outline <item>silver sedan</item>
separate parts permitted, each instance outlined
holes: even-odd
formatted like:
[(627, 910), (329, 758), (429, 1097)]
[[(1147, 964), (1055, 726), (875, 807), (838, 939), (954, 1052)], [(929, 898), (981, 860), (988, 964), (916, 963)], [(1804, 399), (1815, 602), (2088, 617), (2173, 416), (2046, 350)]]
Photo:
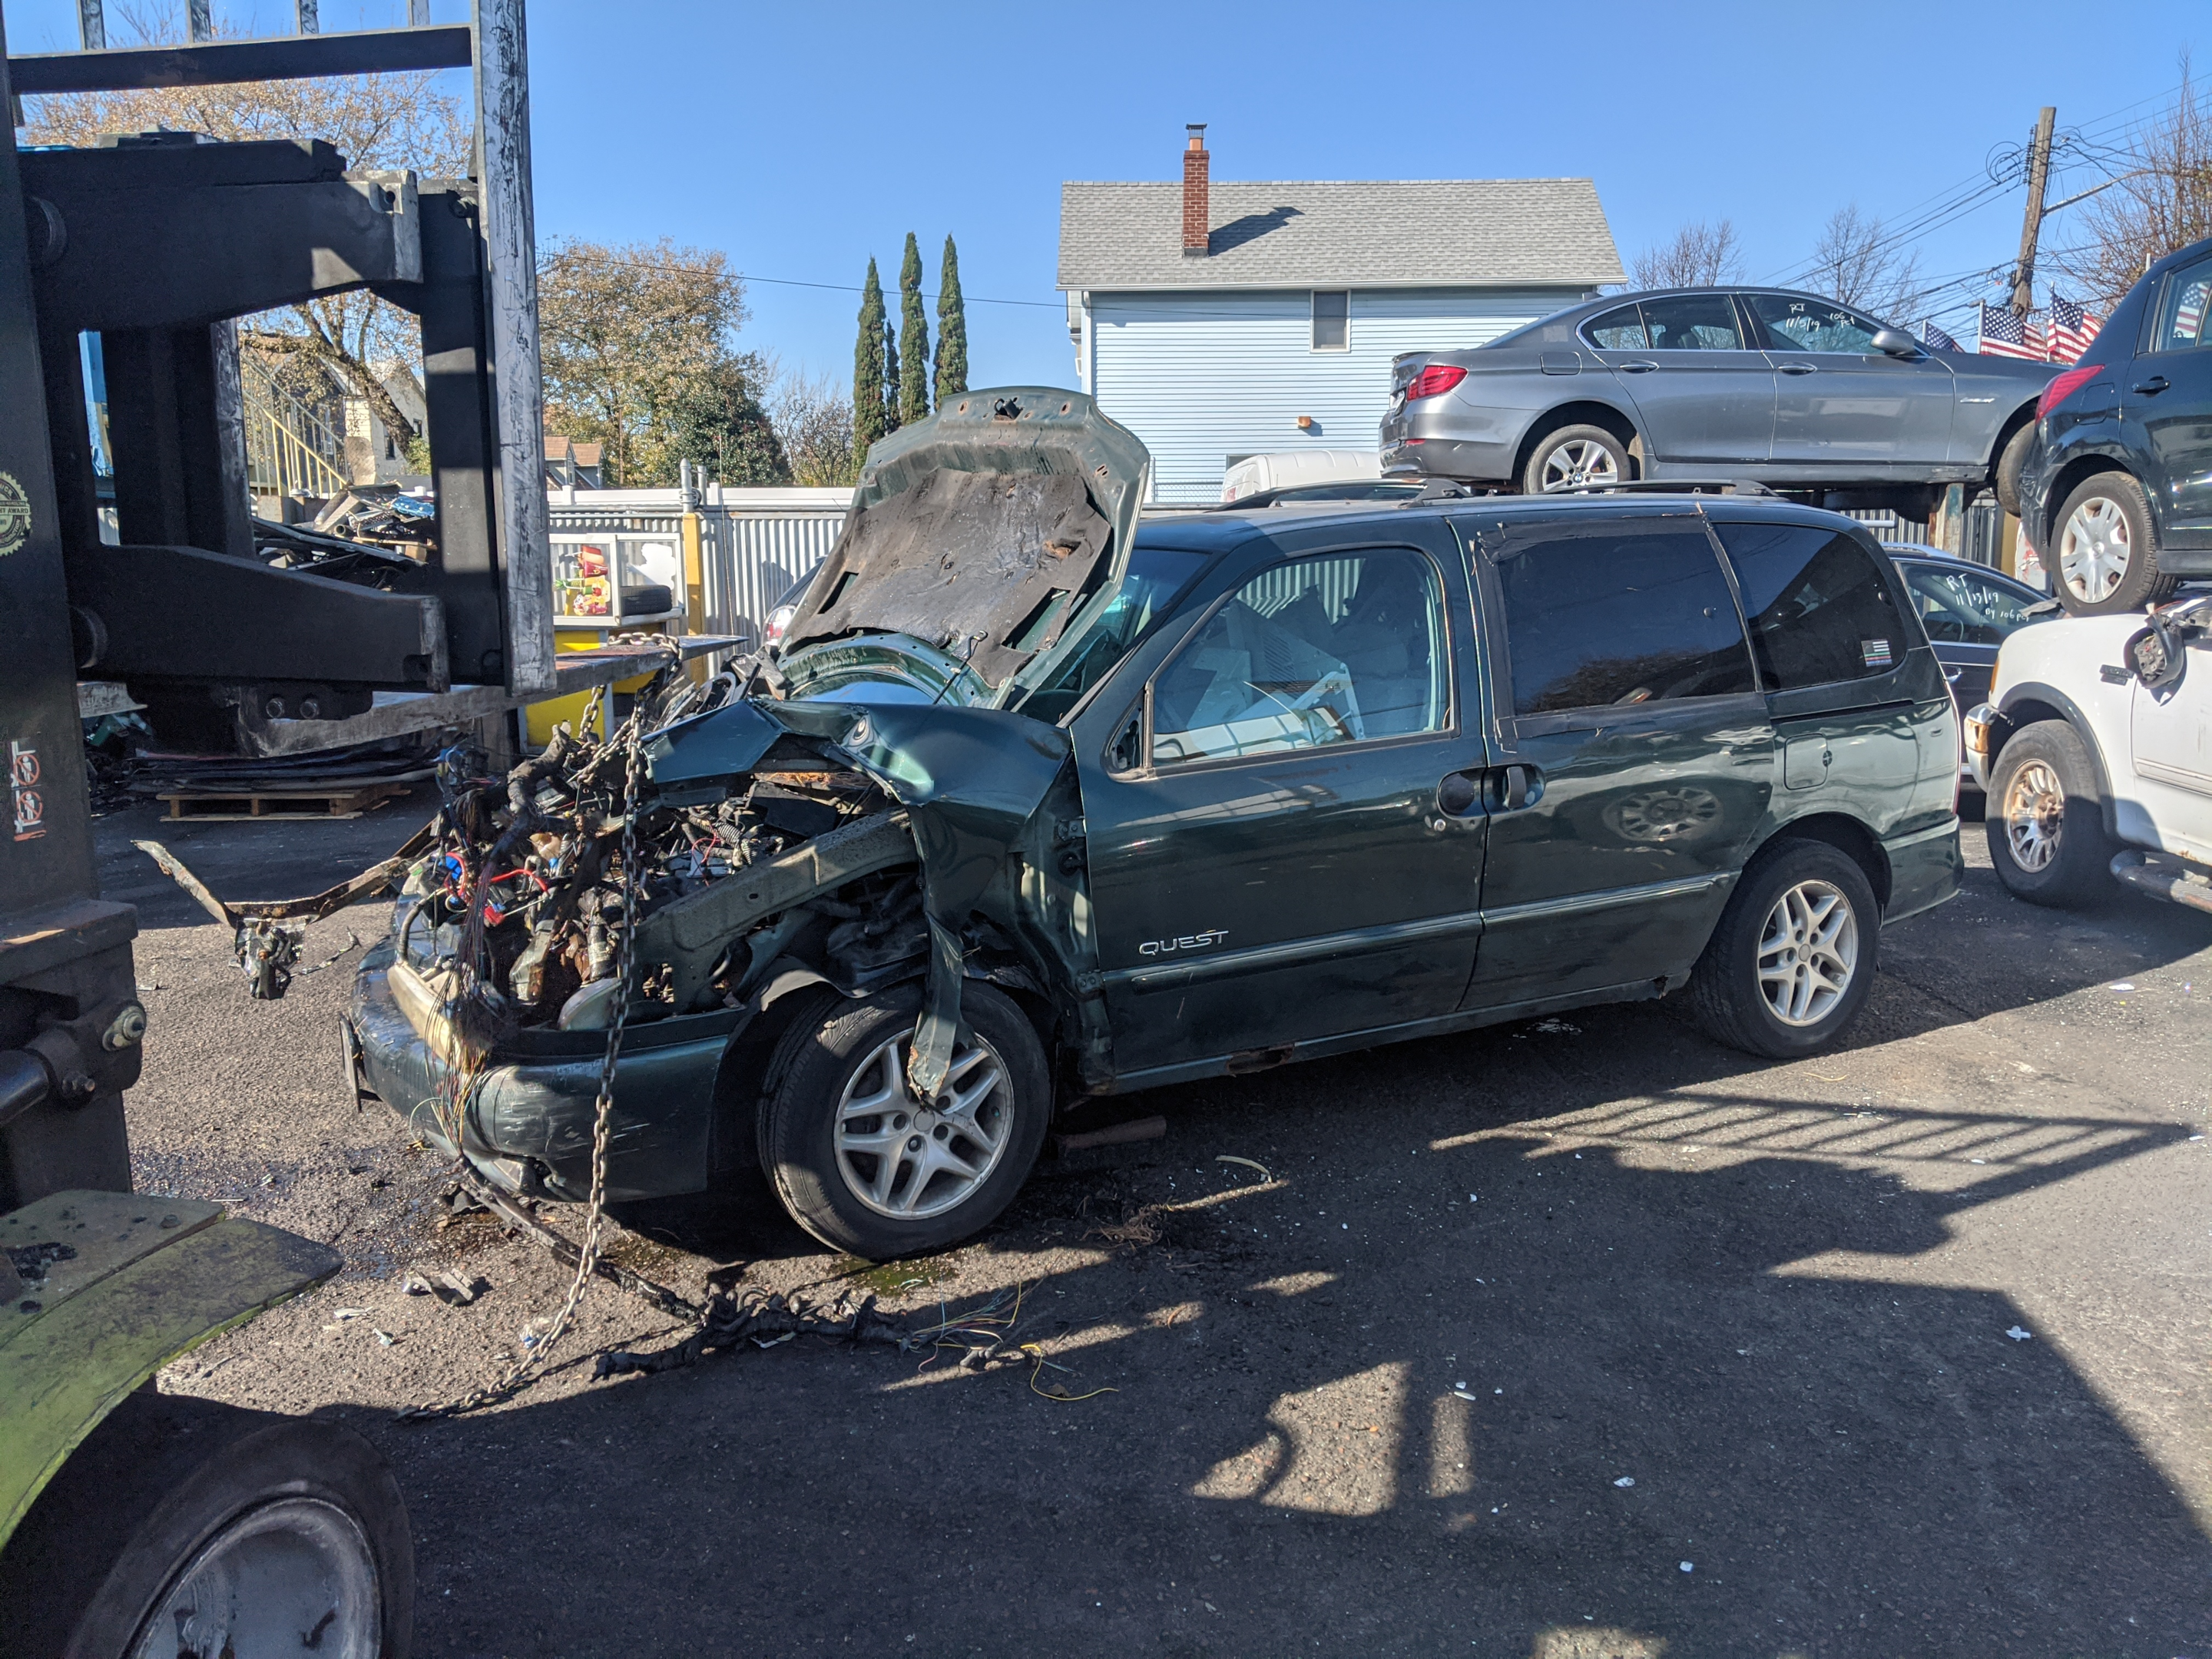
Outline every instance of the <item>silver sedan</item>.
[(1527, 325), (1479, 349), (1401, 356), (1395, 361), (1391, 409), (1380, 428), (1385, 473), (1435, 477), (1527, 494), (1605, 486), (1632, 479), (1756, 480), (1773, 487), (1856, 494), (1879, 490), (1887, 502), (1926, 507), (1942, 485), (1994, 486), (2010, 511), (2038, 398), (2062, 366), (1926, 348), (1908, 334), (1819, 295), (1777, 290), (1713, 288), (1606, 296)]

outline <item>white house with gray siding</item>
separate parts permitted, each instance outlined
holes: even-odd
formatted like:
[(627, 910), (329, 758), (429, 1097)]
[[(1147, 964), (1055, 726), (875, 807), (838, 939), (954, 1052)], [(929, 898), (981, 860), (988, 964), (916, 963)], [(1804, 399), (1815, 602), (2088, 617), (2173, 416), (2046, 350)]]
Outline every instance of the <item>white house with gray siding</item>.
[(1154, 500), (1169, 503), (1218, 501), (1224, 468), (1247, 455), (1300, 447), (1373, 448), (1389, 400), (1391, 358), (1404, 351), (1474, 347), (1625, 278), (1593, 182), (1587, 179), (1348, 182), (1211, 182), (1202, 127), (1192, 127), (1182, 182), (1069, 182), (1063, 185), (1059, 270), (1082, 387), (1145, 441), (1154, 457)]

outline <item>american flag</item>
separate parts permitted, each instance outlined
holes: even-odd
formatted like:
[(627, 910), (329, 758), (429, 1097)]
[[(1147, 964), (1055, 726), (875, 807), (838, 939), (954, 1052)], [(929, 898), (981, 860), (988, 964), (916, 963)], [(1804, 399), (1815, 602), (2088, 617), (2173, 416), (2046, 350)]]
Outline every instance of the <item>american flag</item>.
[(2086, 310), (2084, 307), (2053, 294), (2048, 315), (2050, 319), (2049, 353), (2051, 360), (2070, 365), (2077, 362), (2100, 331), (2103, 319)]
[(1979, 313), (1978, 352), (1982, 355), (1994, 355), (2038, 362), (2047, 361), (2041, 328), (2031, 319), (2021, 317), (2008, 308), (1978, 301)]
[(1932, 321), (1924, 319), (1921, 325), (1921, 337), (1923, 344), (1932, 349), (1953, 351), (1961, 350), (1957, 341)]
[(2181, 296), (2170, 332), (2170, 343), (2187, 344), (2199, 343), (2207, 307), (2208, 284), (2199, 278), (2191, 282)]

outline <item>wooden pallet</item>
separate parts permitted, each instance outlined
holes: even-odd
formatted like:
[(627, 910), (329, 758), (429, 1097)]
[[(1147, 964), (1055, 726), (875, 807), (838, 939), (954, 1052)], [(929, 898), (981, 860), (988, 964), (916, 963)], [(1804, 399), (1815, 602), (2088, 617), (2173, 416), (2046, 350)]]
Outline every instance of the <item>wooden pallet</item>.
[(168, 805), (167, 821), (223, 822), (280, 819), (328, 821), (356, 818), (410, 791), (405, 783), (383, 782), (333, 789), (281, 789), (228, 792), (208, 790), (165, 792), (156, 797)]

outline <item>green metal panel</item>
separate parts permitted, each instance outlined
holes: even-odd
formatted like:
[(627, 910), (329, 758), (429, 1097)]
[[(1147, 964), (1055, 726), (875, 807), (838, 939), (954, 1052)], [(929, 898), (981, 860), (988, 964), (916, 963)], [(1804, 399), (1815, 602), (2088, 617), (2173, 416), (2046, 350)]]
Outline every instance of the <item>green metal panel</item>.
[(225, 1218), (217, 1206), (130, 1194), (75, 1191), (57, 1194), (0, 1219), (0, 1239), (25, 1263), (24, 1246), (58, 1245), (75, 1253), (53, 1262), (42, 1281), (22, 1284), (0, 1320), (0, 1546), (74, 1448), (119, 1401), (165, 1364), (207, 1339), (332, 1276), (343, 1258), (324, 1245), (259, 1224)]

